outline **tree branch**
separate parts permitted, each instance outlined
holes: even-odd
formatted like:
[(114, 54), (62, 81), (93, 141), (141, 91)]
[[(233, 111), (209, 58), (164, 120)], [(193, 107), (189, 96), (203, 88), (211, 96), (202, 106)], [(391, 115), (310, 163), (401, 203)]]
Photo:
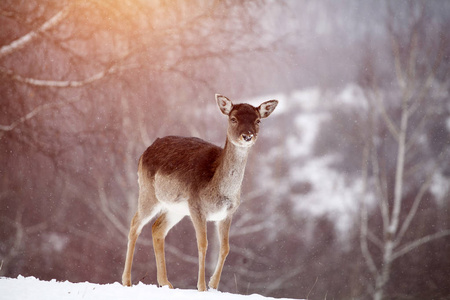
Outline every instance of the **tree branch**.
[(434, 233), (418, 239), (404, 246), (399, 250), (393, 253), (392, 260), (393, 261), (398, 258), (420, 246), (432, 241), (443, 237), (450, 236), (450, 229), (448, 229), (440, 232)]
[(381, 182), (382, 180), (379, 168), (379, 164), (377, 154), (375, 148), (374, 149), (371, 155), (371, 159), (373, 172), (375, 180), (375, 184), (378, 191), (381, 197), (381, 201), (379, 203), (382, 218), (383, 224), (383, 232), (385, 232), (386, 231), (389, 224), (389, 217), (390, 219), (389, 213), (390, 209), (387, 195), (386, 188), (383, 188), (384, 184)]
[(428, 108), (424, 115), (421, 119), (418, 125), (416, 125), (414, 131), (413, 131), (411, 136), (407, 142), (406, 147), (406, 152), (409, 152), (414, 145), (416, 145), (417, 142), (421, 135), (422, 131), (425, 127), (430, 116), (431, 112)]
[(1, 139), (5, 132), (14, 130), (16, 127), (23, 123), (39, 114), (41, 112), (50, 108), (64, 105), (73, 101), (59, 101), (61, 102), (43, 104), (38, 106), (24, 116), (11, 123), (10, 125), (1, 125), (0, 123), (0, 139)]
[(397, 142), (399, 138), (399, 130), (393, 122), (389, 116), (386, 111), (385, 105), (384, 104), (380, 98), (381, 98), (377, 92), (375, 96), (377, 105), (386, 124), (389, 131), (395, 139)]
[(366, 203), (364, 197), (367, 188), (368, 170), (368, 164), (370, 153), (370, 142), (367, 142), (363, 150), (362, 166), (363, 186), (362, 196), (361, 218), (360, 241), (360, 246), (362, 254), (368, 267), (372, 274), (376, 276), (378, 272), (372, 256), (369, 250), (367, 241), (368, 237), (368, 215)]
[[(401, 240), (408, 229), (414, 217), (426, 191), (428, 191), (429, 187), (431, 186), (433, 177), (435, 174), (436, 169), (437, 169), (439, 164), (437, 163), (434, 168), (427, 177), (425, 181), (421, 186), (416, 196), (412, 206), (406, 218), (403, 223), (399, 232), (396, 238), (395, 244), (398, 245), (400, 244)], [(442, 157), (441, 155), (439, 158), (438, 156), (438, 162)]]
[(383, 241), (378, 238), (373, 232), (368, 229), (367, 232), (368, 239), (380, 249), (384, 248), (383, 247)]
[(395, 234), (398, 228), (401, 209), (403, 197), (402, 196), (404, 180), (403, 173), (404, 173), (406, 152), (406, 137), (408, 126), (408, 109), (407, 104), (408, 98), (402, 98), (402, 109), (401, 120), (398, 143), (398, 147), (397, 160), (395, 172), (394, 195), (394, 202), (391, 217), (391, 222), (387, 233), (392, 236)]
[(14, 40), (11, 44), (5, 45), (0, 48), (0, 58), (10, 54), (15, 51), (23, 47), (35, 39), (41, 33), (46, 31), (57, 24), (67, 16), (69, 11), (70, 6), (67, 6), (42, 25), (36, 30), (28, 33), (18, 39)]
[(16, 74), (12, 71), (4, 68), (0, 68), (0, 72), (2, 72), (9, 76), (14, 80), (24, 83), (36, 86), (46, 87), (69, 88), (73, 88), (80, 87), (85, 85), (90, 84), (103, 78), (110, 74), (115, 73), (118, 69), (116, 63), (114, 65), (105, 70), (98, 73), (86, 79), (80, 81), (76, 81), (69, 80), (65, 81), (51, 80), (44, 80), (32, 78), (23, 77), (20, 75)]
[[(99, 179), (97, 181), (97, 188), (100, 200), (100, 204), (96, 206), (101, 210), (103, 214), (118, 231), (121, 232), (125, 238), (128, 234), (128, 228), (125, 226), (123, 224), (116, 216), (113, 212), (110, 207), (109, 207), (104, 185), (103, 180)], [(98, 217), (102, 218), (102, 215)]]

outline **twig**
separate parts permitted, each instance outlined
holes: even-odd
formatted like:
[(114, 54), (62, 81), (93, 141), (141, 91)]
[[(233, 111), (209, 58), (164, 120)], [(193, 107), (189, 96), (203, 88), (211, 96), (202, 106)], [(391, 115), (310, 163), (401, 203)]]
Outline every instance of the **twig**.
[(313, 285), (309, 291), (306, 297), (306, 299), (309, 299), (309, 296), (312, 291), (314, 288), (318, 280), (318, 277), (316, 277), (316, 279)]
[[(144, 276), (140, 278), (139, 282), (141, 282), (147, 277), (148, 273), (148, 270), (144, 275)], [(137, 284), (136, 282), (135, 284)]]

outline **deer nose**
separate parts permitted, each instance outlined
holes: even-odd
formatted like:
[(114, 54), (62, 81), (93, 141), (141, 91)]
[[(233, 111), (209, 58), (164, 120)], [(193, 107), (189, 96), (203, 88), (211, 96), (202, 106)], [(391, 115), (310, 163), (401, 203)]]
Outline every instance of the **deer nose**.
[(253, 134), (249, 132), (250, 133), (244, 133), (242, 134), (242, 138), (247, 142), (251, 141), (254, 136)]

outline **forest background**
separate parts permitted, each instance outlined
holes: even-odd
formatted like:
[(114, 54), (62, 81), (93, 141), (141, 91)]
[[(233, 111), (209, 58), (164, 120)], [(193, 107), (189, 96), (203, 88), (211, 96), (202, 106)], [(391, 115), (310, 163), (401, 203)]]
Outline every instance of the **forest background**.
[[(244, 294), (256, 293), (276, 297), (323, 299), (442, 299), (450, 297), (450, 95), (450, 2), (443, 0), (421, 1), (376, 1), (360, 0), (280, 1), (258, 0), (251, 1), (73, 0), (0, 1), (0, 276), (34, 276), (38, 278), (103, 283), (121, 281), (129, 223), (136, 210), (138, 189), (136, 172), (138, 157), (155, 138), (167, 135), (196, 136), (223, 146), (227, 122), (214, 103), (214, 93), (221, 93), (236, 102), (250, 101), (255, 104), (275, 98), (281, 102), (274, 114), (262, 123), (260, 137), (250, 156), (243, 185), (242, 203), (234, 218), (231, 230), (231, 251), (224, 268), (219, 290)], [(187, 217), (168, 234), (166, 251), (170, 280), (178, 288), (195, 288), (197, 255), (194, 231)], [(133, 282), (157, 283), (149, 225), (138, 240), (132, 274)], [(207, 271), (211, 274), (218, 248), (210, 226)]]

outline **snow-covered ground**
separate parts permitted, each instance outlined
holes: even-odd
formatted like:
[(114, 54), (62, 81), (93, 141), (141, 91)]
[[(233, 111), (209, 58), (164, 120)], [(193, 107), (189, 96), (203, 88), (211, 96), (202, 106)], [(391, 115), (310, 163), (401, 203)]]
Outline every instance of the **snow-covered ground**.
[(255, 294), (251, 295), (240, 295), (221, 292), (217, 291), (199, 292), (195, 290), (170, 289), (165, 287), (159, 288), (154, 285), (146, 285), (141, 283), (131, 287), (125, 287), (118, 283), (106, 284), (95, 284), (87, 282), (82, 283), (58, 282), (56, 280), (48, 281), (42, 281), (33, 277), (26, 277), (20, 276), (17, 278), (10, 278), (0, 277), (0, 299), (9, 300), (55, 300), (76, 299), (91, 300), (131, 299), (136, 300), (144, 299), (147, 300), (191, 300), (261, 300), (274, 299)]

